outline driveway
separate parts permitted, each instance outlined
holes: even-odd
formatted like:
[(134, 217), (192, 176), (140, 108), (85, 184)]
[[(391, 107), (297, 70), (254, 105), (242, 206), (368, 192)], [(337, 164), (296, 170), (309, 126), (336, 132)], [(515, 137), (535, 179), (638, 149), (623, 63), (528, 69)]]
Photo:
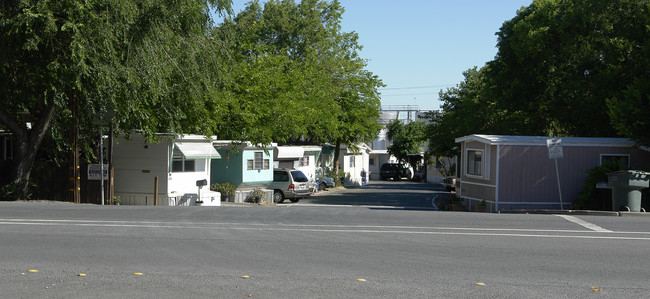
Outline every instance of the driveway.
[(436, 193), (442, 193), (446, 192), (444, 187), (438, 184), (404, 181), (370, 181), (368, 186), (352, 187), (348, 187), (344, 189), (331, 188), (326, 191), (322, 191), (306, 199), (301, 200), (298, 204), (325, 205), (345, 205), (374, 206), (396, 208), (409, 208), (428, 209), (432, 208), (431, 197)]

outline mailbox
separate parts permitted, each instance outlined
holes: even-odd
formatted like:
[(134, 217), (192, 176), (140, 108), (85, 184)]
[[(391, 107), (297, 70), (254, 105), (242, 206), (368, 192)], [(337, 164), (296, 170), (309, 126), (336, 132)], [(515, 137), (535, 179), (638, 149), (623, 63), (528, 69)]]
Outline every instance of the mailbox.
[(206, 179), (202, 179), (204, 180), (197, 180), (196, 182), (196, 186), (200, 187), (205, 186), (208, 184)]

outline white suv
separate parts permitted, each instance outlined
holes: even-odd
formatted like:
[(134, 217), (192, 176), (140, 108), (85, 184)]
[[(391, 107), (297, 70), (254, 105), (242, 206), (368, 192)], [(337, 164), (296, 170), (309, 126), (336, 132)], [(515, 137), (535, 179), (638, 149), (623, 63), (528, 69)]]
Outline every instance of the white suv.
[(274, 190), (274, 194), (273, 198), (275, 203), (281, 203), (286, 199), (288, 199), (292, 202), (298, 202), (301, 198), (305, 198), (310, 195), (309, 180), (302, 171), (293, 169), (274, 169), (273, 182), (266, 188)]

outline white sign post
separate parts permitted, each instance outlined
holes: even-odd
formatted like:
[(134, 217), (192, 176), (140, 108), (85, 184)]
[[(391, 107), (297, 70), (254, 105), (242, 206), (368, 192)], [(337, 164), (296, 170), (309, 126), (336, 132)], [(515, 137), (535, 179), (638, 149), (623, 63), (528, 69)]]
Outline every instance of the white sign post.
[(549, 159), (554, 159), (555, 163), (557, 181), (560, 203), (560, 207), (563, 211), (563, 203), (560, 183), (559, 172), (558, 168), (557, 159), (563, 158), (562, 142), (561, 138), (553, 138), (551, 139), (547, 139), (547, 144)]

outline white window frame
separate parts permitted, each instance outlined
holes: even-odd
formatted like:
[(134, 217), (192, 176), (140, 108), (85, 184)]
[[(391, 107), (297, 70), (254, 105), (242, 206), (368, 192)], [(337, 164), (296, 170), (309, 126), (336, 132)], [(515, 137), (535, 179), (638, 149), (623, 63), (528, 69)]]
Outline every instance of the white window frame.
[(349, 161), (349, 166), (350, 168), (354, 168), (356, 167), (355, 164), (357, 163), (355, 163), (356, 161), (355, 156), (350, 156)]
[[(466, 148), (465, 152), (465, 156), (466, 166), (464, 171), (466, 176), (468, 177), (475, 178), (481, 178), (481, 179), (485, 178), (486, 164), (485, 158), (486, 156), (486, 151), (483, 149)], [(479, 164), (480, 170), (480, 174), (473, 174), (469, 173), (469, 169), (470, 163), (474, 162), (470, 160), (470, 152), (480, 152), (481, 157), (480, 166)]]
[(299, 167), (306, 167), (310, 165), (309, 160), (309, 156), (306, 155), (299, 159)]
[[(198, 172), (205, 172), (206, 167), (205, 165), (206, 163), (206, 159), (187, 159), (183, 157), (181, 158), (174, 158), (172, 161), (172, 173)], [(174, 162), (179, 162), (181, 163), (181, 167), (180, 171), (174, 169)], [(193, 161), (193, 163), (188, 163), (188, 161)], [(191, 167), (189, 166), (192, 165)]]
[[(172, 160), (171, 172), (174, 173), (200, 172), (205, 172), (206, 168), (206, 159), (186, 159), (180, 151), (180, 150), (176, 148), (173, 153)], [(174, 164), (179, 163), (179, 161), (181, 166), (179, 171), (174, 169)], [(188, 161), (193, 161), (193, 163), (188, 163)], [(192, 167), (188, 166), (191, 164), (193, 165)]]
[(269, 159), (264, 159), (264, 153), (260, 151), (261, 152), (254, 152), (254, 154), (253, 159), (248, 159), (247, 162), (247, 170), (267, 170), (271, 167), (269, 166), (270, 162)]

